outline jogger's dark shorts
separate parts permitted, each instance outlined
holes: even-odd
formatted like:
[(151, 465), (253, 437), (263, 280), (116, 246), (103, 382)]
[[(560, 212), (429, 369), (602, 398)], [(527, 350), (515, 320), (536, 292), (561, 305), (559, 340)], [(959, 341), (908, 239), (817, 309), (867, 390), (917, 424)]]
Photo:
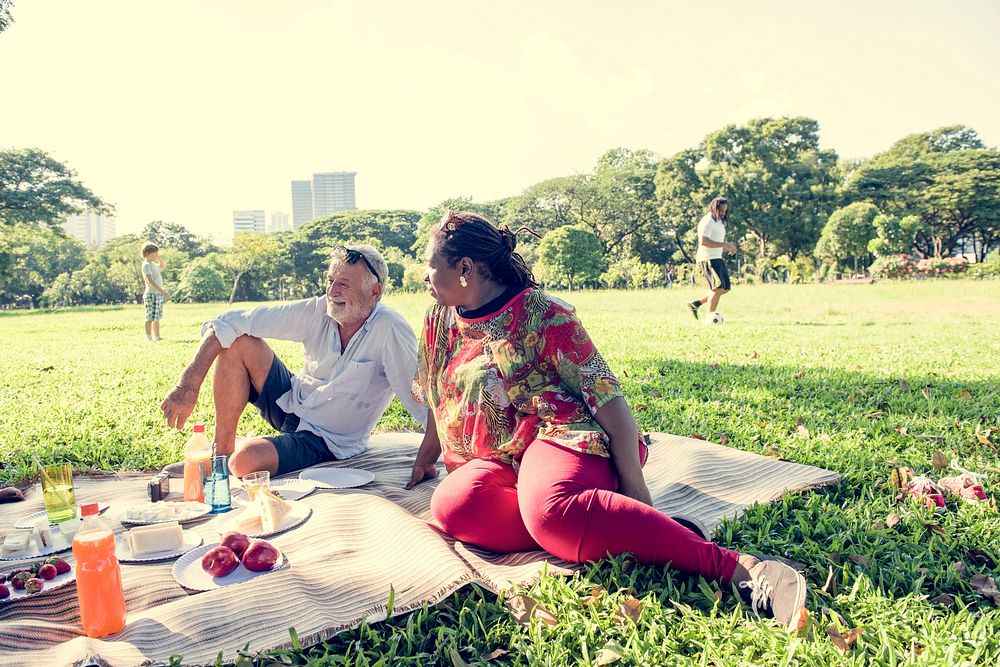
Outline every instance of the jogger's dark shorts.
[(731, 290), (731, 283), (727, 268), (724, 259), (714, 258), (710, 260), (700, 262), (699, 264), (708, 284), (710, 290), (722, 289)]
[(276, 401), (291, 388), (291, 373), (279, 358), (275, 355), (261, 391), (259, 395), (251, 382), (248, 400), (257, 408), (263, 418), (280, 432), (277, 436), (263, 436), (275, 446), (278, 456), (277, 476), (325, 462), (335, 460), (322, 437), (308, 431), (297, 431), (300, 420), (297, 415), (286, 412), (276, 405)]

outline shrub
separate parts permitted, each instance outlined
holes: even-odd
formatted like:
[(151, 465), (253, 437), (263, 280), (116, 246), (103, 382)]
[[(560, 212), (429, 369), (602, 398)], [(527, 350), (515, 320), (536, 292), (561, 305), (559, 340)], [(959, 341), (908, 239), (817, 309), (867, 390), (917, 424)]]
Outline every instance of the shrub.
[(898, 279), (954, 276), (964, 272), (969, 268), (968, 260), (963, 257), (935, 258), (918, 259), (914, 256), (902, 254), (879, 257), (870, 267), (870, 272), (876, 277), (886, 279)]

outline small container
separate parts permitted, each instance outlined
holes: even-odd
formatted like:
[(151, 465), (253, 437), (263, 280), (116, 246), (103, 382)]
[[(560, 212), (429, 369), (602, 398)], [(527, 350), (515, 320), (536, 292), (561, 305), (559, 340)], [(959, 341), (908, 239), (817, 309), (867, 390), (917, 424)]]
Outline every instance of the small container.
[(211, 473), (203, 479), (204, 502), (212, 506), (210, 513), (215, 514), (227, 512), (231, 510), (231, 498), (227, 460), (227, 456), (215, 456), (210, 458)]
[(97, 503), (82, 506), (83, 523), (73, 538), (72, 548), (76, 564), (76, 574), (81, 623), (87, 636), (93, 638), (105, 637), (120, 631), (125, 625), (126, 609), (119, 562), (116, 556), (116, 546), (114, 533), (98, 516), (99, 509)]
[(169, 474), (165, 471), (157, 474), (147, 483), (147, 494), (151, 502), (158, 502), (166, 499), (170, 492)]

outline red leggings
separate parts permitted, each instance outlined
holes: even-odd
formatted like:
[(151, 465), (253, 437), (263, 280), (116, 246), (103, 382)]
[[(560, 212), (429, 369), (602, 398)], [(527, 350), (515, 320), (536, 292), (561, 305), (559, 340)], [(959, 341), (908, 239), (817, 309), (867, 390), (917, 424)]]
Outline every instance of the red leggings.
[(666, 565), (722, 581), (729, 581), (737, 564), (738, 553), (705, 541), (661, 512), (617, 492), (617, 478), (609, 459), (568, 449), (539, 438), (530, 445), (523, 456), (518, 475), (509, 464), (488, 460), (473, 460), (450, 473), (436, 488), (430, 506), (440, 528), (457, 539), (499, 553), (542, 549), (568, 562), (586, 562), (631, 551), (642, 564)]

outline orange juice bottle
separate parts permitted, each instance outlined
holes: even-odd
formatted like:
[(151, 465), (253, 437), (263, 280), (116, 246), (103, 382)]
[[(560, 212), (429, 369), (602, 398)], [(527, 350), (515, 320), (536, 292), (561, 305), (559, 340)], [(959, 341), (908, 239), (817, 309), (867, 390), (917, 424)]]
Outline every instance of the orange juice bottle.
[(126, 613), (120, 567), (115, 551), (116, 546), (113, 532), (99, 517), (98, 504), (83, 505), (80, 512), (85, 520), (73, 539), (72, 549), (76, 562), (76, 576), (81, 622), (84, 631), (88, 637), (99, 638), (118, 632), (124, 627)]
[(203, 479), (210, 474), (211, 466), (212, 446), (205, 435), (205, 426), (197, 423), (193, 428), (193, 434), (186, 444), (184, 451), (184, 500), (204, 502), (203, 485)]

